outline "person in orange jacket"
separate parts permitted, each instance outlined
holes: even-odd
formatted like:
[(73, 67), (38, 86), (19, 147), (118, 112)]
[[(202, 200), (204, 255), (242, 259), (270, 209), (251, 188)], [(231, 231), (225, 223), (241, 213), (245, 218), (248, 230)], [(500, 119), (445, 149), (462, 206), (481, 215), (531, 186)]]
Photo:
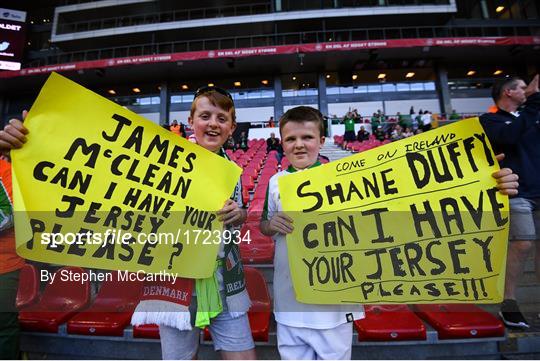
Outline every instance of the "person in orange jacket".
[(175, 134), (180, 136), (181, 135), (180, 130), (181, 132), (181, 128), (177, 121), (178, 120), (173, 120), (172, 123), (169, 128), (171, 132), (175, 133)]
[(11, 172), (11, 164), (4, 159), (0, 159), (0, 359), (19, 359), (19, 332), (18, 313), (16, 307), (16, 298), (19, 280), (19, 274), (20, 270), (24, 265), (24, 260), (17, 256), (13, 223), (12, 189)]

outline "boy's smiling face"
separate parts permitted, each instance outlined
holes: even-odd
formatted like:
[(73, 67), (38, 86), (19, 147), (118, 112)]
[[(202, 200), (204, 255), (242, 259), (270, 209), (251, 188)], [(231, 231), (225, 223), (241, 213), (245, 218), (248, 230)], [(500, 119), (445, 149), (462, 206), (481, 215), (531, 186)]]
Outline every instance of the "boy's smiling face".
[(320, 135), (319, 125), (315, 122), (311, 121), (306, 121), (304, 122), (288, 122), (282, 127), (281, 131), (282, 143), (284, 154), (290, 162), (293, 167), (298, 170), (306, 169), (312, 165), (317, 161), (320, 150), (325, 141), (325, 137)]
[(201, 96), (196, 99), (196, 107), (192, 117), (189, 118), (189, 123), (193, 129), (197, 143), (206, 149), (216, 153), (232, 134), (236, 126), (236, 122), (234, 122), (230, 111), (226, 111), (217, 106), (214, 106), (206, 96)]

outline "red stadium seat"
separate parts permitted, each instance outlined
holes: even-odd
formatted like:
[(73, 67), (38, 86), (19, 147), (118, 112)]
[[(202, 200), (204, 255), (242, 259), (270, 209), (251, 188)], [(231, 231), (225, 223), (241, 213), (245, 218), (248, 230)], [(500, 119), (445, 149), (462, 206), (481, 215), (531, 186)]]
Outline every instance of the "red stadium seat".
[(241, 180), (242, 188), (248, 190), (246, 191), (250, 191), (254, 189), (255, 185), (253, 181), (253, 177), (250, 175), (246, 174), (242, 174), (241, 176)]
[(258, 198), (254, 198), (251, 202), (250, 207), (249, 205), (248, 211), (247, 218), (245, 222), (248, 223), (256, 223), (258, 224), (260, 222), (263, 210), (264, 204), (265, 199)]
[(268, 175), (270, 177), (278, 172), (276, 167), (272, 167), (268, 168), (265, 167), (261, 172), (261, 176), (266, 175)]
[(267, 153), (267, 162), (270, 161), (275, 161), (273, 160), (277, 161), (277, 153), (279, 153), (275, 150), (273, 150)]
[(260, 166), (264, 160), (266, 156), (266, 154), (262, 153), (258, 153), (253, 156), (252, 160), (257, 162)]
[(257, 179), (258, 175), (258, 169), (257, 169), (252, 166), (249, 166), (243, 169), (242, 175), (245, 176), (247, 175), (254, 179)]
[[(254, 197), (251, 204), (249, 208), (252, 210), (257, 210), (261, 212), (263, 211), (265, 201), (265, 197), (266, 196), (262, 197), (258, 196), (260, 197)], [(260, 191), (256, 194), (266, 194), (266, 191), (263, 191), (262, 188), (258, 188), (259, 190)]]
[(39, 293), (40, 283), (37, 270), (32, 264), (27, 264), (20, 270), (18, 289), (16, 299), (16, 307), (20, 310), (30, 306), (36, 303), (39, 299)]
[(59, 325), (65, 322), (77, 312), (81, 310), (87, 306), (90, 300), (90, 282), (77, 281), (72, 277), (64, 282), (61, 278), (61, 274), (67, 274), (67, 272), (79, 277), (87, 272), (80, 267), (64, 267), (54, 273), (56, 276), (53, 282), (47, 285), (39, 302), (26, 308), (19, 313), (19, 321), (22, 329), (29, 331), (47, 332), (56, 333)]
[(244, 167), (249, 163), (249, 160), (245, 159), (238, 159), (235, 161), (237, 165), (243, 168)]
[[(252, 267), (244, 267), (244, 271), (246, 282), (246, 287), (250, 297), (252, 305), (248, 312), (248, 316), (251, 330), (254, 341), (268, 342), (269, 338), (269, 330), (271, 310), (271, 301), (270, 296), (266, 282), (261, 272)], [(204, 330), (204, 340), (211, 340), (211, 336), (207, 326)]]
[(366, 318), (355, 321), (355, 326), (358, 332), (358, 337), (359, 341), (385, 341), (422, 340), (426, 340), (426, 330), (425, 326), (419, 318), (405, 305), (377, 305), (369, 306), (365, 306)]
[[(249, 242), (245, 241), (240, 242), (240, 251), (243, 262), (248, 264), (259, 263), (272, 263), (274, 252), (274, 243), (271, 237), (266, 236), (261, 233), (258, 222), (256, 223), (246, 223), (242, 226), (241, 233), (241, 239), (249, 239)], [(249, 230), (249, 238), (247, 233)]]
[(436, 329), (440, 339), (475, 338), (504, 336), (505, 332), (504, 326), (500, 320), (490, 313), (485, 311), (474, 305), (468, 304), (427, 304), (425, 305), (415, 305), (415, 312), (423, 319)]
[(246, 285), (252, 304), (248, 314), (252, 334), (255, 341), (259, 341), (268, 342), (268, 337), (270, 320), (271, 306), (271, 301), (267, 284), (261, 272), (254, 268), (250, 267), (245, 267), (244, 269), (246, 281)]
[(267, 161), (262, 169), (262, 172), (260, 173), (270, 173), (271, 171), (275, 173), (278, 169), (278, 164), (277, 160), (271, 162)]
[(265, 192), (268, 186), (270, 178), (273, 176), (269, 174), (262, 174), (259, 179), (257, 187), (263, 187)]
[(250, 200), (250, 196), (249, 191), (246, 187), (242, 187), (242, 200), (244, 205), (246, 205), (248, 204)]
[(134, 310), (139, 300), (143, 283), (140, 281), (130, 281), (118, 279), (119, 272), (110, 273), (112, 280), (104, 281), (94, 302), (89, 309), (76, 315), (67, 324), (67, 332), (71, 334), (95, 335), (104, 336), (122, 336), (124, 329), (129, 323)]
[(281, 168), (282, 170), (286, 170), (289, 167), (290, 163), (287, 158), (283, 158), (281, 162)]
[(261, 209), (264, 204), (266, 197), (267, 186), (261, 186), (256, 188), (253, 198), (253, 200), (258, 199), (262, 200)]
[(133, 337), (136, 338), (142, 338), (159, 339), (160, 337), (159, 330), (159, 326), (155, 324), (149, 324), (145, 325), (133, 326)]

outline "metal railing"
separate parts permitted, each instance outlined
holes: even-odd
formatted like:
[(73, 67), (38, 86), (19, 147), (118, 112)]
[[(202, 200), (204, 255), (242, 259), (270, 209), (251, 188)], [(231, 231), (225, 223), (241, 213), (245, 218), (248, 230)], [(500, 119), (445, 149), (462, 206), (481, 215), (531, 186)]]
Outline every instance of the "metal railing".
[(540, 25), (528, 25), (488, 26), (477, 25), (463, 26), (410, 27), (376, 28), (348, 29), (327, 31), (316, 31), (254, 35), (235, 37), (211, 38), (181, 41), (139, 44), (120, 47), (113, 47), (94, 49), (72, 52), (63, 52), (59, 49), (51, 49), (46, 52), (37, 53), (36, 58), (24, 63), (26, 67), (30, 67), (84, 61), (115, 58), (183, 52), (242, 48), (328, 42), (399, 39), (416, 38), (461, 37), (508, 36), (523, 36), (540, 35)]
[[(65, 22), (63, 18), (64, 13), (60, 13), (57, 31), (58, 35), (69, 33), (73, 33), (140, 25), (193, 20), (263, 14), (267, 14), (274, 11), (270, 1), (264, 3), (240, 4), (227, 6), (172, 10), (160, 12), (102, 18), (90, 20)], [(360, 5), (358, 1), (352, 0), (346, 0), (336, 4), (329, 5), (322, 2), (292, 2), (289, 8), (283, 8), (281, 12), (291, 11), (314, 10), (345, 8), (358, 8), (404, 6), (427, 5), (447, 5), (451, 2), (447, 0), (373, 0), (365, 1)]]
[(180, 9), (171, 11), (150, 13), (102, 18), (93, 20), (62, 23), (63, 12), (60, 15), (60, 21), (56, 31), (58, 35), (69, 33), (73, 33), (140, 25), (192, 20), (251, 15), (270, 13), (271, 9), (270, 3), (254, 3), (208, 8)]

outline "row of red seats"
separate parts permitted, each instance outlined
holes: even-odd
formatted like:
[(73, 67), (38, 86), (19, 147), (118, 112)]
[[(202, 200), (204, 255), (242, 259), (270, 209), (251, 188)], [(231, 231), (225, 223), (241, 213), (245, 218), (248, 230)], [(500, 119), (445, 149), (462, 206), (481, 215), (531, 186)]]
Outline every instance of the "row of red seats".
[[(90, 297), (90, 282), (82, 283), (70, 280), (62, 280), (60, 275), (63, 270), (79, 275), (85, 273), (84, 269), (77, 267), (65, 267), (57, 271), (54, 280), (44, 288), (43, 294), (39, 294), (40, 285), (36, 268), (28, 263), (21, 271), (16, 303), (20, 311), (19, 318), (21, 329), (27, 331), (57, 333), (60, 325), (67, 322), (67, 333), (72, 334), (107, 336), (123, 336), (124, 330), (129, 324), (136, 305), (139, 301), (143, 285), (142, 281), (119, 281), (117, 272), (112, 273), (112, 279), (103, 282), (95, 299), (91, 304)], [(268, 341), (271, 306), (270, 295), (263, 276), (259, 271), (251, 267), (245, 267), (246, 286), (252, 302), (248, 315), (254, 339), (261, 341)], [(159, 338), (159, 328), (155, 325), (145, 325), (133, 327), (133, 337), (142, 337)]]
[[(259, 225), (263, 209), (266, 196), (266, 192), (270, 178), (278, 171), (278, 161), (276, 157), (276, 152), (272, 151), (266, 154), (266, 142), (257, 144), (249, 150), (254, 149), (250, 163), (245, 166), (242, 176), (242, 183), (245, 190), (243, 191), (245, 204), (249, 203), (247, 219), (241, 230), (241, 238), (248, 241), (240, 243), (240, 250), (243, 262), (250, 264), (257, 263), (272, 263), (274, 252), (274, 241), (269, 237), (264, 235), (260, 232)], [(250, 196), (249, 191), (253, 191), (253, 199), (249, 199)]]
[[(17, 306), (21, 307), (20, 318), (21, 328), (28, 331), (49, 332), (57, 332), (60, 324), (67, 322), (67, 332), (71, 334), (121, 336), (130, 319), (139, 298), (142, 286), (142, 282), (129, 282), (107, 281), (103, 283), (92, 305), (88, 308), (90, 301), (90, 287), (88, 282), (82, 285), (73, 281), (62, 281), (58, 276), (39, 296), (39, 285), (36, 268), (27, 264), (21, 274), (21, 284), (17, 298)], [(366, 319), (355, 321), (359, 341), (426, 340), (426, 328), (421, 319), (427, 322), (437, 330), (439, 339), (452, 339), (490, 337), (499, 337), (504, 335), (504, 327), (500, 321), (491, 314), (473, 305), (465, 304), (449, 304), (445, 305), (414, 305), (412, 311), (407, 305), (374, 305), (365, 307)], [(271, 307), (268, 289), (262, 273), (253, 268), (245, 266), (246, 285), (253, 304), (248, 314), (254, 339), (258, 341), (268, 341), (268, 336)], [(159, 338), (159, 329), (155, 324), (133, 327), (133, 337)], [(64, 267), (74, 273), (85, 273), (83, 269), (76, 267)], [(208, 332), (204, 337), (209, 338)]]
[[(372, 149), (377, 147), (392, 142), (387, 139), (383, 141), (380, 141), (375, 138), (374, 135), (370, 135), (370, 139), (362, 142), (356, 141), (347, 143), (346, 149), (352, 152), (361, 152), (367, 150)], [(332, 138), (334, 139), (334, 144), (338, 145), (338, 146), (342, 147), (344, 143), (344, 135), (336, 135)]]
[(437, 331), (439, 340), (493, 337), (505, 336), (505, 327), (500, 320), (490, 313), (470, 304), (427, 304), (412, 306), (412, 310), (406, 305), (377, 305), (365, 306), (366, 318), (355, 321), (359, 341), (426, 340), (426, 328), (422, 320), (430, 324)]

